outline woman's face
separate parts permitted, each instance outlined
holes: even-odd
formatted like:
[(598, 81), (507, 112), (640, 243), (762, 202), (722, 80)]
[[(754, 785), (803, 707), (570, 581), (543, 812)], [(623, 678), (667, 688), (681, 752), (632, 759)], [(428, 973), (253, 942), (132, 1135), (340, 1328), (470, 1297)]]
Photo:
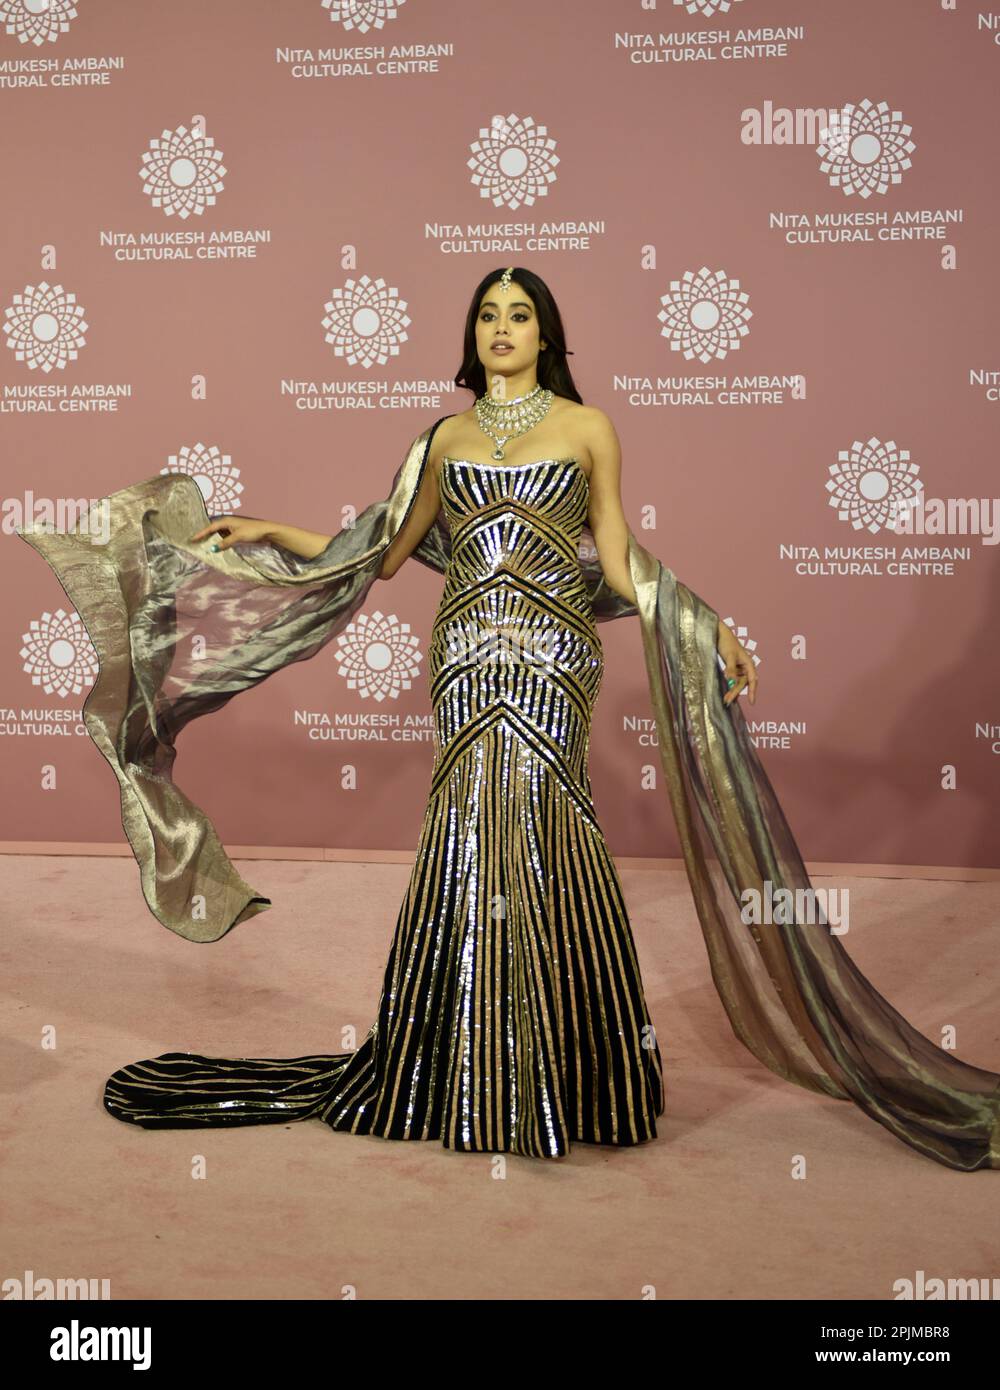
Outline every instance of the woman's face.
[(505, 291), (497, 280), (486, 289), (480, 302), (476, 328), (477, 353), (489, 379), (496, 375), (512, 377), (534, 368), (539, 351), (546, 345), (540, 341), (538, 319), (530, 296), (513, 278)]

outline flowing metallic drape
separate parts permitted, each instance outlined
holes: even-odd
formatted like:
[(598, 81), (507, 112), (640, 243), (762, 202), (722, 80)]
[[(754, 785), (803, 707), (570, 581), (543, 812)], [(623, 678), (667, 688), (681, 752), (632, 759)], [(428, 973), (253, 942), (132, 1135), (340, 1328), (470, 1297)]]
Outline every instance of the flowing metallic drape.
[[(312, 561), (265, 543), (215, 552), (188, 539), (210, 520), (197, 482), (186, 475), (161, 475), (113, 494), (98, 505), (110, 509), (111, 539), (107, 546), (93, 545), (86, 520), (72, 534), (27, 526), (18, 532), (51, 566), (90, 634), (99, 658), (99, 675), (82, 708), (86, 728), (118, 777), (124, 828), (138, 862), (145, 899), (158, 921), (189, 940), (209, 943), (271, 904), (236, 871), (208, 817), (173, 781), (176, 738), (190, 720), (222, 708), (230, 698), (295, 661), (310, 658), (342, 631), (363, 605), (388, 547), (413, 505), (439, 420), (412, 441), (386, 499), (371, 504)], [(801, 856), (750, 737), (738, 702), (726, 708), (716, 646), (718, 615), (629, 533), (629, 560), (638, 602), (632, 604), (608, 587), (586, 529), (580, 543), (580, 564), (598, 622), (638, 615), (664, 777), (716, 986), (737, 1037), (774, 1073), (820, 1093), (850, 1100), (916, 1150), (960, 1171), (1000, 1167), (1000, 1075), (963, 1062), (916, 1031), (862, 975), (824, 918), (798, 912), (791, 921), (750, 926), (741, 916), (744, 893), (812, 890)], [(415, 552), (415, 559), (443, 574), (451, 554), (448, 528), (441, 513)]]

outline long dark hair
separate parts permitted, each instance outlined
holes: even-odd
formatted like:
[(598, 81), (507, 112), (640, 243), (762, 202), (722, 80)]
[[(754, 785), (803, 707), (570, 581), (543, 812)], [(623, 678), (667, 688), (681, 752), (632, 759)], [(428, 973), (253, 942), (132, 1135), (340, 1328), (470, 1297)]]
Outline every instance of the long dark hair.
[[(547, 285), (539, 276), (524, 268), (515, 267), (511, 276), (527, 291), (535, 306), (539, 327), (539, 336), (548, 346), (538, 354), (536, 373), (538, 384), (559, 396), (583, 403), (569, 369), (563, 324), (557, 304)], [(481, 299), (489, 285), (500, 279), (506, 267), (500, 267), (482, 278), (472, 296), (465, 323), (462, 366), (454, 379), (456, 385), (474, 392), (476, 398), (487, 393), (486, 370), (478, 357), (476, 345), (476, 327)]]

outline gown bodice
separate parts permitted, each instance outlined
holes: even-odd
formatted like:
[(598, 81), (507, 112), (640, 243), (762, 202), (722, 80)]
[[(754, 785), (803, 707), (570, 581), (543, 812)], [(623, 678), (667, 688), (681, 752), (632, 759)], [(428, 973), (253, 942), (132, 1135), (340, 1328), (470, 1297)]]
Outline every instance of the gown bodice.
[(445, 456), (441, 461), (440, 488), (442, 508), (451, 536), (451, 556), (446, 573), (446, 596), (496, 576), (508, 575), (512, 582), (529, 582), (558, 593), (560, 602), (573, 608), (589, 624), (593, 624), (593, 608), (579, 563), (579, 542), (589, 509), (589, 478), (575, 458), (545, 459), (516, 465), (484, 464)]
[(428, 666), (437, 734), (432, 789), (437, 790), (466, 746), (468, 730), (494, 724), (517, 727), (517, 736), (541, 750), (586, 819), (593, 820), (588, 765), (591, 716), (603, 678), (604, 658), (591, 600), (579, 562), (579, 543), (589, 504), (589, 479), (576, 459), (543, 459), (528, 464), (493, 466), (444, 456), (440, 476), (441, 503), (452, 539), (445, 583), (432, 631)]

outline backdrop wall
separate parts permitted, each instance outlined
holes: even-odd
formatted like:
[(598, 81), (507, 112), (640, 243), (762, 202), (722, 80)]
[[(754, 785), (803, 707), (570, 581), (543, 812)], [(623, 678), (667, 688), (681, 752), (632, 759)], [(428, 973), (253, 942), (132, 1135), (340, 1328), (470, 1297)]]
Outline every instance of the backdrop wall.
[[(990, 307), (997, 294), (996, 130), (1000, 15), (963, 0), (647, 0), (508, 0), (502, 7), (449, 0), (176, 0), (169, 6), (125, 0), (9, 0), (0, 7), (3, 186), (0, 385), (3, 481), (0, 719), (6, 788), (0, 840), (123, 842), (115, 781), (78, 717), (95, 672), (91, 642), (52, 574), (12, 527), (170, 469), (197, 476), (211, 514), (245, 511), (332, 533), (387, 489), (410, 439), (439, 416), (472, 404), (454, 385), (468, 296), (489, 267), (524, 264), (548, 279), (563, 313), (581, 395), (610, 413), (622, 441), (625, 512), (641, 541), (730, 621), (759, 660), (760, 697), (746, 712), (803, 854), (815, 860), (1000, 867), (996, 817), (1000, 748), (996, 622), (998, 515), (995, 442), (1000, 364)], [(267, 681), (181, 735), (177, 780), (211, 815), (227, 843), (409, 849), (425, 805), (433, 754), (425, 652), (442, 579), (411, 561), (390, 584), (377, 584), (346, 643)], [(594, 719), (592, 783), (612, 851), (625, 856), (678, 853), (662, 795), (636, 621), (602, 626), (608, 668)]]

